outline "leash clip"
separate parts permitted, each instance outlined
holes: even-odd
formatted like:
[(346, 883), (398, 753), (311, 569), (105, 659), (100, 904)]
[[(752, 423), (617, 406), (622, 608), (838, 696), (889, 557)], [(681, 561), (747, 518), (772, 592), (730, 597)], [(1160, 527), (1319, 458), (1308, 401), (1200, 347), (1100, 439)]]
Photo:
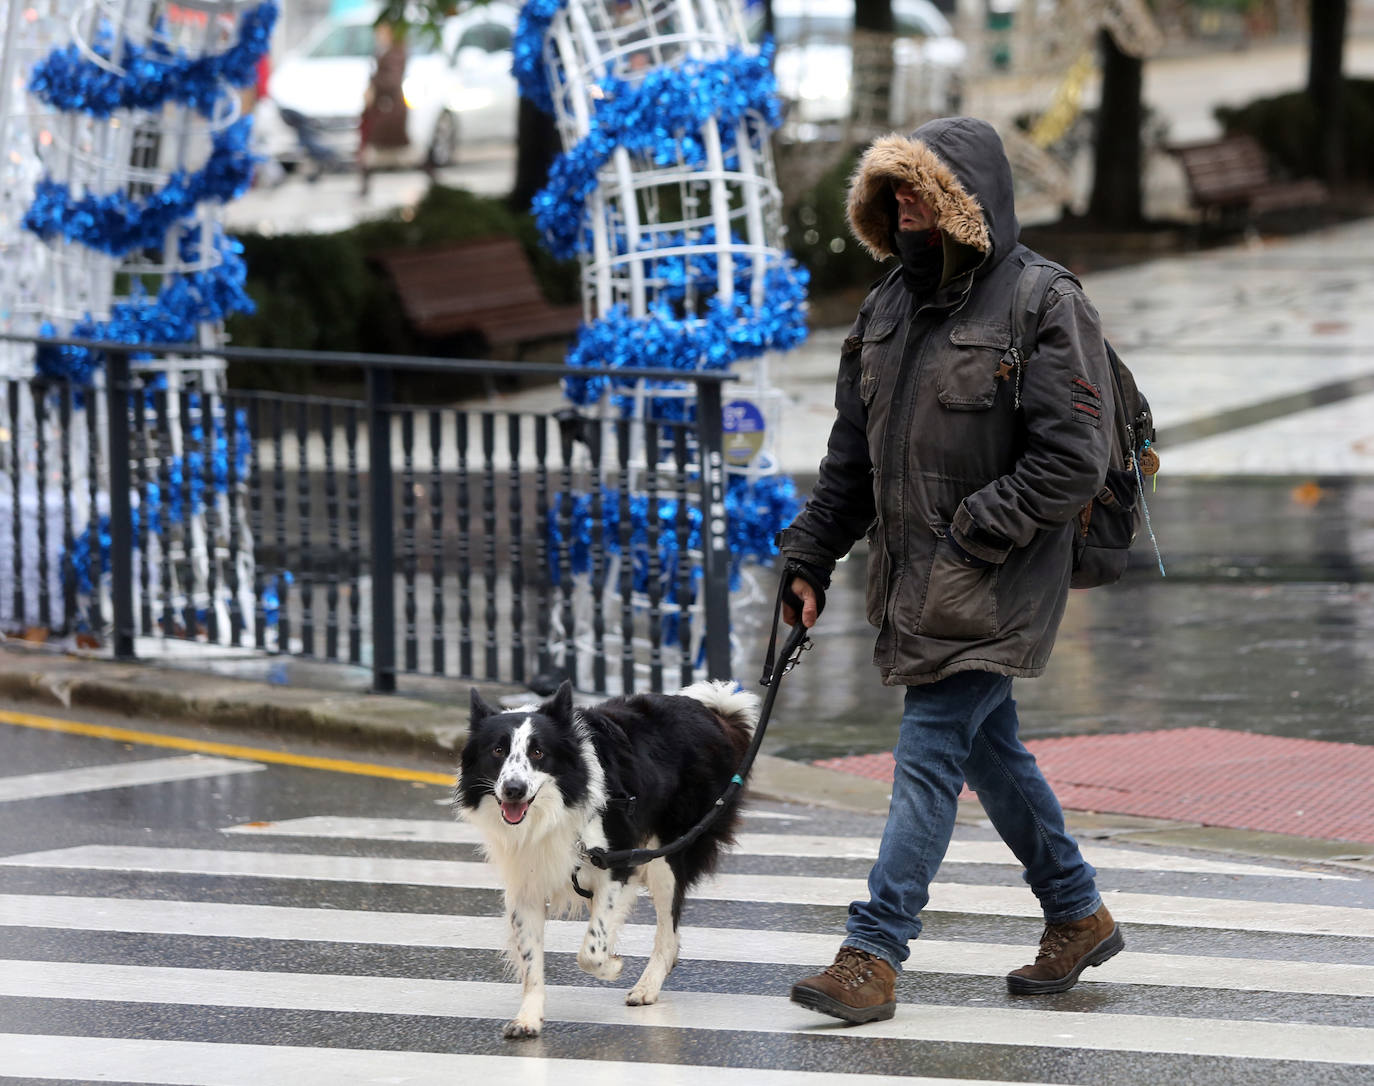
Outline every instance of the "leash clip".
[(583, 848), (583, 854), (590, 865), (601, 870), (608, 870), (608, 865), (606, 858), (607, 854), (606, 850), (599, 847), (594, 847), (590, 849)]
[(814, 643), (808, 635), (803, 634), (794, 651), (781, 661), (781, 667), (772, 678), (775, 679), (788, 673), (799, 663), (802, 653), (811, 649)]
[[(799, 662), (802, 652), (812, 647), (812, 642), (807, 633), (806, 627), (798, 623), (790, 632), (775, 665), (773, 655), (774, 643), (771, 639), (763, 673), (760, 679), (760, 684), (765, 687), (771, 687), (784, 675), (788, 673)], [(776, 637), (776, 625), (773, 636)]]

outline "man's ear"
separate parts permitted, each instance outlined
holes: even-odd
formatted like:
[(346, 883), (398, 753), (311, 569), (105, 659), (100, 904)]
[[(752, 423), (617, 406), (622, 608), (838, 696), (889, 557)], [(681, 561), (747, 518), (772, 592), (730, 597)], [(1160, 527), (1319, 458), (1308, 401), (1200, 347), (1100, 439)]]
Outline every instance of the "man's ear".
[(474, 686), (471, 690), (470, 728), (473, 727), (486, 717), (499, 714), (501, 710), (485, 701)]
[(572, 686), (570, 680), (565, 679), (560, 685), (554, 695), (541, 707), (544, 714), (555, 720), (566, 722), (571, 722), (573, 716), (572, 693)]

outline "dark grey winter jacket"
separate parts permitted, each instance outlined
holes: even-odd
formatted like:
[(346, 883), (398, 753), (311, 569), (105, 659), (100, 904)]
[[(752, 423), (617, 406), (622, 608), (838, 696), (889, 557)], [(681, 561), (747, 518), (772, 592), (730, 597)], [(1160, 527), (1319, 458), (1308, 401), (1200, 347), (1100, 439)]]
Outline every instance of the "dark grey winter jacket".
[[(891, 180), (911, 180), (934, 210), (944, 241), (944, 283), (919, 306), (897, 272), (887, 277), (864, 301), (840, 359), (835, 421), (816, 487), (802, 511), (780, 537), (782, 554), (829, 570), (866, 532), (868, 541), (867, 619), (879, 629), (874, 658), (887, 685), (914, 685), (972, 668), (1023, 677), (1042, 673), (1066, 604), (1071, 564), (1071, 519), (1104, 483), (1113, 416), (1112, 385), (1097, 312), (1070, 278), (1056, 280), (1042, 310), (1037, 349), (1022, 363), (1012, 351), (1011, 299), (1028, 250), (1019, 245), (1010, 168), (996, 131), (980, 120), (953, 117), (925, 124), (909, 137), (885, 136), (868, 148), (851, 181), (848, 212), (851, 229), (877, 258), (892, 256), (896, 209)], [(947, 537), (988, 566), (979, 568), (962, 561)]]

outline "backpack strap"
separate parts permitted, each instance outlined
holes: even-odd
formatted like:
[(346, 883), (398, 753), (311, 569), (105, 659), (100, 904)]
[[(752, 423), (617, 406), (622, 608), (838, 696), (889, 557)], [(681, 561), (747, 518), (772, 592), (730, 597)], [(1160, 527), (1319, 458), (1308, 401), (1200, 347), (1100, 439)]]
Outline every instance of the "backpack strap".
[[(1065, 277), (1078, 281), (1071, 272), (1056, 263), (1040, 259), (1028, 259), (1024, 265), (1014, 290), (1011, 315), (1013, 360), (1017, 374), (1014, 396), (1014, 407), (1019, 410), (1021, 368), (1037, 346), (1041, 316), (1047, 294), (1054, 282)], [(1120, 373), (1120, 359), (1110, 344), (1104, 339), (1113, 387), (1117, 439), (1122, 446), (1123, 463), (1129, 465), (1134, 455), (1132, 430), (1124, 399), (1124, 391)]]
[(1070, 273), (1056, 265), (1046, 262), (1030, 262), (1024, 266), (1016, 284), (1012, 306), (1012, 345), (1023, 361), (1036, 349), (1041, 315), (1047, 293), (1054, 280)]
[(1014, 289), (1011, 310), (1012, 344), (1009, 352), (1015, 373), (1013, 388), (1013, 407), (1020, 410), (1020, 391), (1024, 364), (1037, 347), (1040, 322), (1046, 296), (1053, 282), (1062, 276), (1072, 276), (1067, 270), (1052, 262), (1034, 259), (1026, 259)]

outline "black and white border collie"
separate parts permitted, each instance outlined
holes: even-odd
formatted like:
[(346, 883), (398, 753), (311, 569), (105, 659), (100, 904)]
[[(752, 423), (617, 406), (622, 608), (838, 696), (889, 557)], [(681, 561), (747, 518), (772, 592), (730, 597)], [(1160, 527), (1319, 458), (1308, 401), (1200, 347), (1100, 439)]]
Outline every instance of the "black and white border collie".
[(728, 683), (707, 681), (688, 686), (677, 695), (643, 694), (614, 698), (592, 707), (574, 709), (569, 682), (542, 704), (505, 711), (486, 703), (474, 688), (469, 733), (462, 752), (456, 791), (457, 814), (481, 830), (486, 857), (501, 874), (510, 929), (510, 957), (524, 987), (518, 1015), (503, 1029), (506, 1038), (535, 1037), (542, 1028), (545, 1004), (543, 938), (546, 915), (578, 911), (584, 903), (573, 882), (591, 894), (589, 924), (577, 958), (580, 969), (602, 980), (617, 980), (623, 966), (615, 942), (640, 886), (648, 888), (656, 913), (655, 940), (647, 966), (625, 1001), (631, 1006), (653, 1004), (678, 957), (678, 924), (686, 890), (715, 867), (723, 849), (732, 843), (739, 806), (734, 800), (696, 841), (680, 852), (636, 868), (601, 870), (587, 863), (582, 848), (654, 848), (677, 839), (698, 822), (723, 794), (749, 745), (759, 712), (759, 698)]

